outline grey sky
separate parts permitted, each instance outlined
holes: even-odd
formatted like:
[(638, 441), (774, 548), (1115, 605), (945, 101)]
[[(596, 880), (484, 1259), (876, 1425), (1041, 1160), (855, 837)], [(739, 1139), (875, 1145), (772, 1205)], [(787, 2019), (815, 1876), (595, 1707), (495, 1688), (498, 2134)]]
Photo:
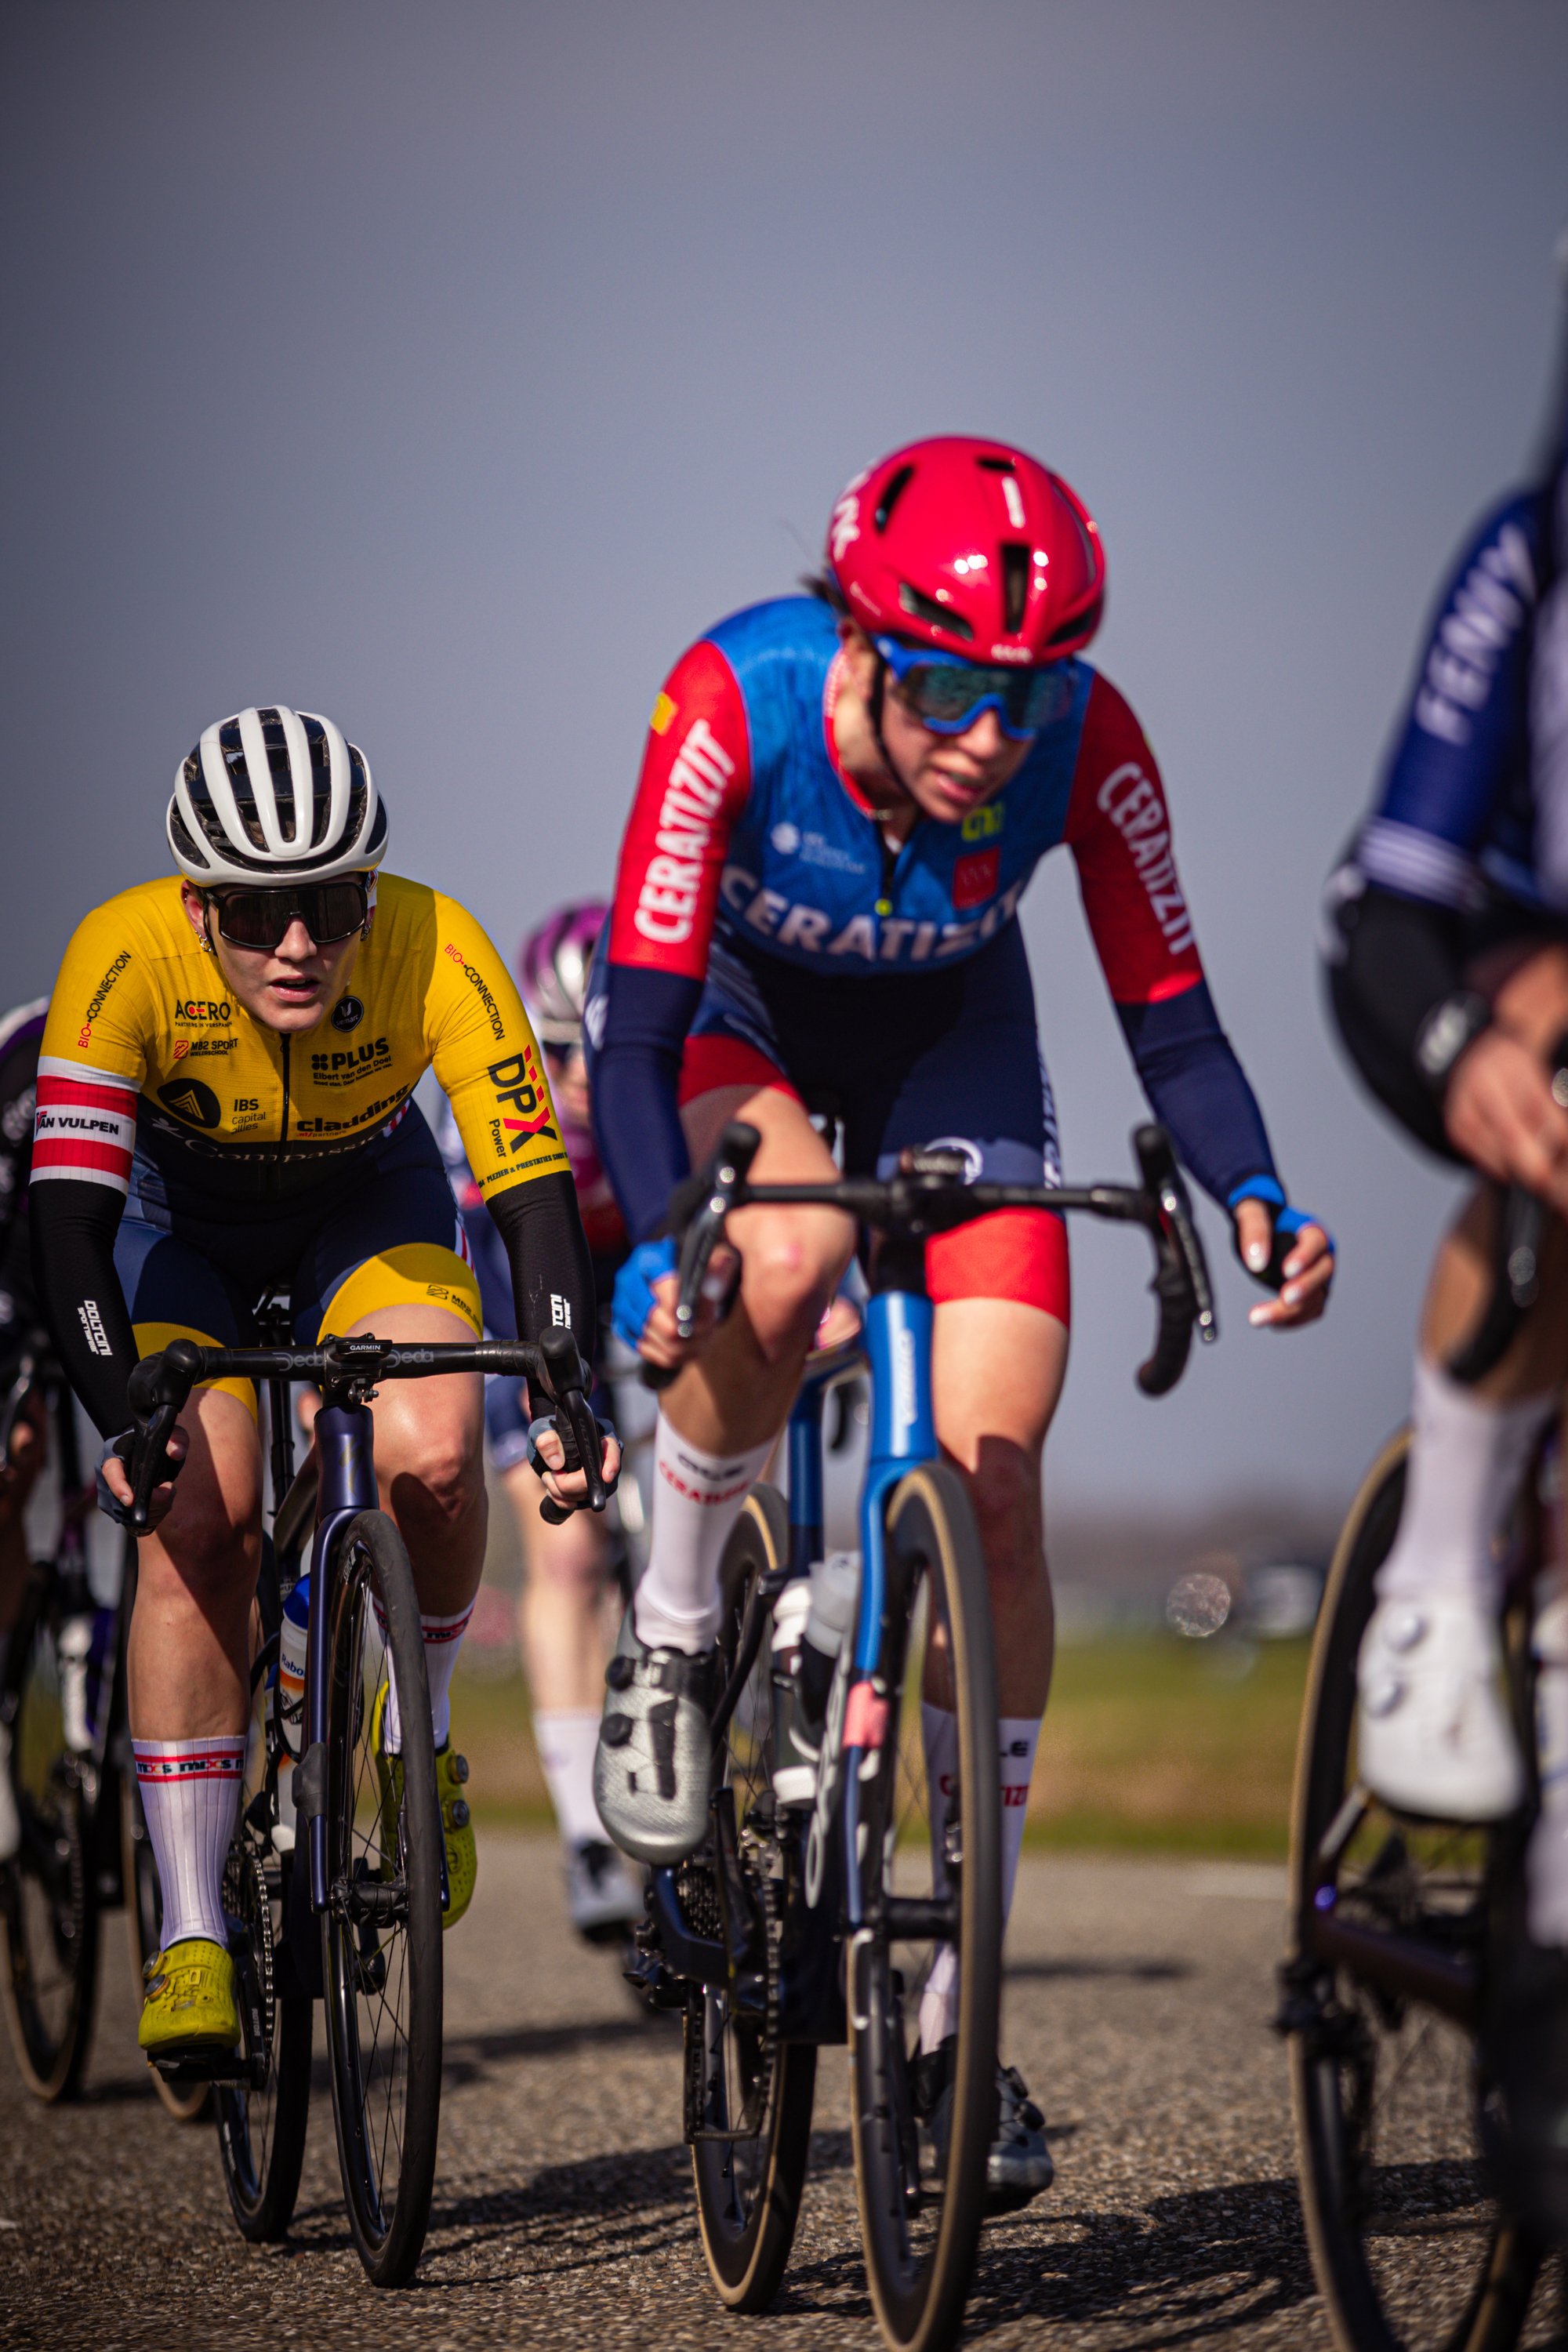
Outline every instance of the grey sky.
[[(1182, 866), (1219, 1004), (1263, 1098), (1288, 1178), (1342, 1243), (1342, 1290), (1323, 1331), (1289, 1341), (1247, 1332), (1247, 1286), (1225, 1267), (1226, 1338), (1161, 1408), (1135, 1398), (1130, 1367), (1145, 1337), (1144, 1264), (1124, 1235), (1079, 1242), (1075, 1368), (1052, 1453), (1060, 1501), (1193, 1502), (1239, 1484), (1336, 1497), (1401, 1409), (1419, 1276), (1450, 1187), (1394, 1140), (1354, 1095), (1323, 1029), (1310, 943), (1320, 881), (1368, 789), (1440, 565), (1474, 511), (1517, 470), (1539, 415), (1551, 331), (1550, 246), (1568, 207), (1568, 15), (1555, 0), (1289, 6), (1156, 0), (671, 5), (82, 5), (54, 0), (4, 14), (5, 579), (3, 647), (12, 861), (0, 950), (0, 1004), (43, 990), (81, 912), (161, 866), (161, 812), (176, 762), (208, 720), (253, 699), (328, 709), (365, 749), (394, 812), (394, 865), (464, 898), (510, 950), (527, 918), (565, 891), (606, 885), (653, 691), (682, 645), (727, 610), (789, 586), (848, 473), (908, 436), (946, 428), (1014, 435), (1064, 471), (1098, 514), (1110, 556), (1110, 614), (1095, 656), (1140, 711), (1172, 789)], [(1025, 910), (1071, 1172), (1114, 1172), (1141, 1103), (1079, 917), (1070, 870), (1043, 872)]]

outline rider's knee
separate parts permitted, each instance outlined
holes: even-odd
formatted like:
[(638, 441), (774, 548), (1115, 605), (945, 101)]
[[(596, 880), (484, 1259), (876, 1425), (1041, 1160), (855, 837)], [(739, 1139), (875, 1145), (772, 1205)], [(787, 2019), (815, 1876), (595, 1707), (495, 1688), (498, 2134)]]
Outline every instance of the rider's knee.
[(236, 1508), (236, 1501), (216, 1480), (206, 1479), (176, 1487), (175, 1507), (160, 1530), (162, 1543), (143, 1545), (139, 1564), (139, 1591), (152, 1597), (184, 1592), (206, 1613), (247, 1601), (254, 1591), (260, 1556), (259, 1495), (253, 1509)]
[(743, 1298), (748, 1319), (764, 1353), (770, 1356), (809, 1342), (828, 1301), (840, 1268), (833, 1238), (814, 1232), (806, 1220), (798, 1217), (771, 1218), (759, 1233), (748, 1237), (744, 1259)]
[(401, 1433), (393, 1461), (384, 1466), (397, 1508), (415, 1507), (449, 1526), (461, 1520), (474, 1508), (483, 1494), (482, 1440), (462, 1419), (432, 1417), (427, 1423), (416, 1423)]
[(983, 1548), (993, 1575), (1016, 1573), (1032, 1580), (1038, 1575), (1042, 1518), (1039, 1466), (1020, 1446), (1004, 1439), (982, 1439), (974, 1465), (963, 1473)]

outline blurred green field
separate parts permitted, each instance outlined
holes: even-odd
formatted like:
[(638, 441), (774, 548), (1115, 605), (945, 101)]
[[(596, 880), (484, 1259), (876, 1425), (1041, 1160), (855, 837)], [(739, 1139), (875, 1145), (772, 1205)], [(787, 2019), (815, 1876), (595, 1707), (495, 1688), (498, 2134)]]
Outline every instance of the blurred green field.
[[(1289, 1790), (1309, 1651), (1308, 1642), (1184, 1641), (1173, 1635), (1153, 1633), (1097, 1640), (1062, 1648), (1034, 1779), (1026, 1837), (1033, 1845), (1282, 1859), (1287, 1852)], [(470, 1797), (478, 1821), (493, 1824), (548, 1822), (549, 1810), (520, 1675), (497, 1680), (459, 1668), (453, 1693), (454, 1738), (471, 1760)]]

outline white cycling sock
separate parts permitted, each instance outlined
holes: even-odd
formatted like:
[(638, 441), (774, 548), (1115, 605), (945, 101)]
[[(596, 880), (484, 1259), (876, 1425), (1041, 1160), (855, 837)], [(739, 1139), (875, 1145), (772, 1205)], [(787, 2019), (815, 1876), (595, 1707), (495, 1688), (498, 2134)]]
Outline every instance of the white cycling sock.
[(649, 1559), (634, 1600), (634, 1626), (639, 1641), (651, 1649), (670, 1648), (693, 1655), (712, 1645), (720, 1620), (719, 1570), (724, 1545), (771, 1451), (772, 1440), (729, 1456), (714, 1456), (698, 1449), (671, 1427), (661, 1409), (658, 1419), (655, 1450), (656, 1472)]
[(593, 1769), (601, 1721), (600, 1708), (534, 1710), (532, 1718), (536, 1745), (563, 1843), (573, 1850), (588, 1842), (608, 1842), (593, 1795)]
[(1555, 1391), (1506, 1405), (1478, 1396), (1417, 1354), (1414, 1383), (1411, 1440), (1403, 1513), (1392, 1551), (1374, 1580), (1379, 1601), (1417, 1601), (1440, 1595), (1493, 1603), (1498, 1575), (1490, 1546), (1510, 1507), (1532, 1447), (1560, 1402)]
[(227, 1948), (222, 1898), (222, 1875), (237, 1814), (247, 1743), (245, 1737), (133, 1742), (139, 1791), (157, 1867), (163, 1905), (162, 1939), (164, 1949), (183, 1940), (202, 1937)]
[[(421, 1613), (420, 1622), (435, 1744), (438, 1751), (450, 1738), (450, 1685), (461, 1643), (476, 1604), (472, 1601), (456, 1615), (441, 1616)], [(400, 1703), (396, 1680), (388, 1673), (390, 1685), (382, 1740), (387, 1755), (400, 1753), (402, 1742)], [(375, 1612), (384, 1641), (387, 1625), (379, 1602)]]
[[(998, 1725), (1001, 1791), (1001, 1871), (1002, 1922), (1005, 1932), (1016, 1885), (1032, 1772), (1042, 1726), (1041, 1718), (1001, 1718)], [(959, 1978), (958, 1957), (953, 1946), (939, 1945), (921, 1998), (920, 2044), (922, 2051), (932, 2050), (956, 2030)], [(956, 1717), (921, 1702), (921, 1727), (928, 1789), (951, 1795), (957, 1758)], [(939, 1844), (942, 1817), (934, 1804), (931, 1812), (933, 1891), (946, 1887), (946, 1873)]]

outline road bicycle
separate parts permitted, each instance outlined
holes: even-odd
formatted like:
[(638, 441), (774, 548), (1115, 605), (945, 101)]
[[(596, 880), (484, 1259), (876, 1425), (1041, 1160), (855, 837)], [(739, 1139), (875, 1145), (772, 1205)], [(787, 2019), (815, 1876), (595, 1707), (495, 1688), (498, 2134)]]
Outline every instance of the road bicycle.
[[(1402, 1430), (1382, 1449), (1352, 1504), (1329, 1573), (1313, 1646), (1293, 1790), (1289, 1942), (1278, 2024), (1289, 2039), (1300, 2190), (1314, 2268), (1341, 2352), (1507, 2352), (1520, 2338), (1549, 2244), (1511, 2159), (1505, 2111), (1488, 2053), (1490, 2008), (1523, 1935), (1522, 1857), (1540, 1798), (1533, 1632), (1542, 1571), (1555, 1566), (1552, 1520), (1561, 1498), (1562, 1465), (1554, 1436), (1539, 1452), (1525, 1480), (1502, 1563), (1503, 1642), (1510, 1706), (1531, 1783), (1525, 1809), (1508, 1822), (1479, 1828), (1394, 1811), (1363, 1786), (1356, 1765), (1356, 1660), (1403, 1507), (1408, 1433)], [(1462, 1381), (1475, 1381), (1500, 1360), (1533, 1300), (1544, 1213), (1517, 1190), (1501, 1209), (1493, 1296), (1476, 1334), (1447, 1368)]]
[[(19, 2069), (31, 2093), (47, 2103), (70, 2096), (79, 2087), (91, 2041), (102, 1914), (123, 1904), (139, 1998), (143, 1967), (158, 1949), (163, 1901), (131, 1760), (126, 1703), (125, 1639), (134, 1591), (135, 1545), (123, 1544), (117, 1598), (109, 1607), (95, 1601), (89, 1573), (87, 1532), (96, 1503), (94, 1486), (81, 1476), (76, 1412), (64, 1374), (43, 1334), (34, 1334), (22, 1352), (0, 1413), (0, 1459), (5, 1459), (16, 1420), (41, 1408), (52, 1496), (48, 1555), (35, 1560), (21, 1602), (0, 1694), (0, 1718), (11, 1732), (10, 1769), (23, 1840), (16, 1860), (0, 1872), (0, 1948), (6, 2018)], [(190, 2122), (205, 2112), (211, 2096), (205, 2085), (178, 2086), (158, 2081), (159, 2096), (175, 2116)]]
[[(963, 1157), (942, 1149), (911, 1154), (892, 1180), (751, 1185), (756, 1130), (729, 1128), (711, 1168), (672, 1202), (671, 1228), (683, 1231), (678, 1326), (688, 1330), (727, 1216), (746, 1204), (831, 1205), (879, 1234), (861, 1341), (810, 1362), (788, 1425), (789, 1506), (768, 1486), (754, 1487), (724, 1557), (711, 1830), (702, 1849), (677, 1868), (654, 1870), (632, 1978), (656, 2006), (681, 2011), (685, 2023), (683, 2113), (706, 2260), (721, 2301), (740, 2313), (763, 2310), (776, 2294), (790, 2252), (806, 2169), (817, 2047), (849, 2040), (853, 2077), (853, 2145), (860, 2221), (873, 2304), (894, 2352), (936, 2352), (957, 2336), (975, 2256), (997, 2116), (996, 2061), (1001, 1958), (1000, 1826), (994, 1661), (985, 1567), (965, 1488), (937, 1446), (929, 1387), (933, 1311), (923, 1287), (923, 1239), (1001, 1207), (1042, 1207), (1142, 1224), (1156, 1244), (1159, 1337), (1138, 1384), (1158, 1396), (1182, 1375), (1194, 1331), (1216, 1336), (1207, 1270), (1166, 1136), (1152, 1126), (1135, 1135), (1142, 1183), (1073, 1190), (965, 1181)], [(869, 1372), (870, 1436), (859, 1510), (860, 1566), (852, 1633), (839, 1649), (820, 1723), (810, 1799), (784, 1801), (781, 1759), (797, 1750), (805, 1676), (773, 1636), (793, 1612), (784, 1596), (822, 1559), (822, 1423), (825, 1399), (838, 1381)], [(940, 2146), (914, 2042), (921, 1989), (942, 1945), (962, 1956), (951, 2125)], [(921, 1692), (942, 1696), (957, 1717), (956, 1786), (928, 1790), (921, 1730)]]
[[(280, 1343), (216, 1349), (179, 1339), (132, 1372), (134, 1525), (145, 1525), (149, 1495), (166, 1470), (165, 1443), (197, 1381), (238, 1377), (267, 1384), (275, 1512), (272, 1591), (259, 1595), (262, 1639), (251, 1669), (258, 1717), (240, 1820), (226, 1862), (223, 1897), (238, 1980), (242, 2038), (232, 2056), (205, 2065), (159, 2062), (174, 2084), (214, 2084), (225, 2181), (240, 2233), (254, 2242), (283, 2236), (297, 2196), (308, 2118), (313, 2001), (323, 2002), (340, 2172), (354, 2243), (368, 2278), (381, 2287), (405, 2283), (420, 2260), (433, 2190), (439, 2114), (446, 1861), (417, 1594), (395, 1522), (377, 1507), (372, 1404), (380, 1381), (474, 1371), (530, 1378), (552, 1391), (569, 1465), (586, 1465), (589, 1506), (605, 1507), (596, 1426), (583, 1391), (584, 1371), (567, 1331), (533, 1342), (393, 1346), (370, 1335), (329, 1339), (309, 1350)], [(302, 1702), (292, 1722), (280, 1675), (281, 1612), (296, 1583), (308, 1541), (310, 1582)], [(312, 1380), (322, 1391), (310, 1459), (293, 1478), (289, 1382)], [(395, 1693), (402, 1727), (401, 1765), (393, 1771), (380, 1751), (379, 1726)]]

